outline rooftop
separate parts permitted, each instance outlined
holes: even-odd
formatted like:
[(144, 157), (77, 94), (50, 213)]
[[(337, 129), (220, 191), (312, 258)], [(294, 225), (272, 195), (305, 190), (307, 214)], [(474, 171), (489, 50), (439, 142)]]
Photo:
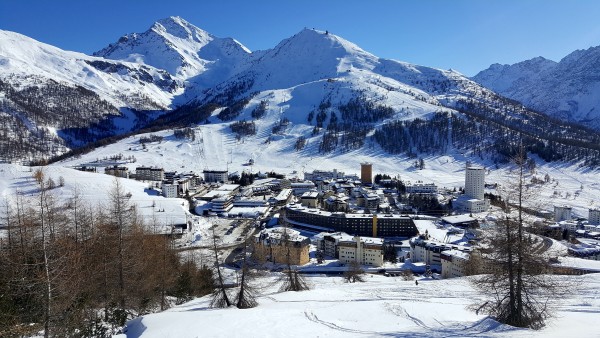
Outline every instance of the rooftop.
[(445, 222), (450, 224), (454, 224), (472, 222), (476, 220), (476, 219), (466, 214), (462, 214), (460, 215), (450, 216), (444, 217), (441, 219)]

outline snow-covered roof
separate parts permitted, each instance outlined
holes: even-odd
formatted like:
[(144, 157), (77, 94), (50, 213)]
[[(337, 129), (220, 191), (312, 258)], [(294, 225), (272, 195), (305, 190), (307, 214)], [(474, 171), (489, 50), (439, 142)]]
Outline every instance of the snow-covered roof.
[(559, 262), (551, 265), (555, 266), (578, 269), (591, 271), (600, 272), (600, 261), (585, 259), (574, 257), (559, 257)]
[(448, 250), (442, 251), (442, 254), (453, 257), (466, 260), (469, 259), (470, 254), (466, 250), (462, 251), (464, 250), (450, 249), (452, 250)]
[(265, 237), (269, 239), (281, 240), (284, 236), (286, 233), (288, 241), (295, 242), (301, 242), (309, 239), (308, 237), (301, 235), (299, 231), (290, 228), (280, 227), (270, 228), (262, 230), (254, 236), (258, 238)]
[(301, 198), (317, 198), (319, 193), (316, 191), (307, 191), (301, 195)]
[(215, 190), (222, 191), (234, 191), (240, 187), (240, 185), (236, 184), (224, 184), (220, 186)]
[(442, 218), (443, 221), (450, 224), (465, 223), (472, 222), (476, 220), (476, 219), (466, 214), (460, 214), (462, 215), (447, 216)]
[(437, 224), (430, 220), (414, 220), (415, 225), (421, 235), (427, 233), (431, 239), (439, 242), (456, 243), (464, 240), (464, 232), (462, 231), (455, 232), (456, 228), (447, 228)]

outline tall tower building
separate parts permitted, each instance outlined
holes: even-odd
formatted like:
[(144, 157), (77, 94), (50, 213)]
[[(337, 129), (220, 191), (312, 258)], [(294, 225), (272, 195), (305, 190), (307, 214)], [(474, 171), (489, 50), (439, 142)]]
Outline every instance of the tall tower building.
[(474, 199), (484, 200), (485, 176), (485, 172), (484, 168), (480, 167), (466, 167), (465, 188), (465, 195), (466, 195)]
[(589, 209), (589, 215), (588, 220), (590, 224), (595, 225), (600, 225), (600, 209)]
[(362, 163), (361, 164), (361, 182), (364, 184), (372, 184), (373, 182), (372, 167), (372, 163), (366, 162)]

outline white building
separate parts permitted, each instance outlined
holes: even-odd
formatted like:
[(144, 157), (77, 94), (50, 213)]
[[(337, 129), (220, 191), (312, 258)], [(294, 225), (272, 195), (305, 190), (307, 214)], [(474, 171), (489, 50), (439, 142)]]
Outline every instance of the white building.
[(178, 196), (178, 185), (176, 184), (163, 184), (162, 187), (162, 193), (165, 198), (177, 198)]
[(460, 195), (454, 202), (455, 209), (458, 211), (468, 213), (478, 213), (487, 211), (489, 208), (489, 200), (485, 199), (475, 199), (465, 195)]
[(571, 220), (572, 216), (572, 208), (567, 206), (554, 206), (555, 222), (558, 222)]
[(354, 236), (351, 240), (339, 240), (338, 246), (339, 262), (350, 263), (355, 261), (362, 265), (381, 266), (383, 265), (383, 239), (378, 238)]
[(282, 189), (279, 193), (279, 194), (272, 199), (273, 203), (279, 206), (283, 206), (284, 205), (289, 201), (292, 196), (292, 189)]
[(415, 183), (410, 183), (406, 185), (406, 192), (409, 193), (430, 194), (435, 194), (439, 191), (438, 190), (437, 186), (433, 183), (428, 183), (419, 182)]
[(469, 196), (474, 199), (484, 200), (485, 176), (485, 172), (484, 168), (480, 167), (466, 167), (465, 188), (465, 195)]
[(310, 208), (316, 208), (318, 203), (318, 194), (320, 194), (316, 191), (310, 191), (306, 192), (300, 197), (301, 205)]
[(211, 211), (218, 213), (228, 212), (233, 206), (233, 196), (227, 195), (223, 196), (212, 199), (212, 206)]
[(444, 251), (440, 254), (442, 269), (442, 278), (452, 278), (465, 276), (466, 271), (465, 270), (469, 257), (469, 252), (453, 249)]
[(463, 212), (476, 213), (483, 212), (489, 209), (489, 200), (485, 199), (484, 200), (485, 177), (485, 169), (480, 167), (466, 167), (464, 195), (461, 196), (454, 201), (454, 207), (458, 210)]
[(305, 180), (314, 181), (318, 179), (323, 180), (328, 180), (344, 178), (345, 177), (345, 173), (337, 170), (338, 169), (334, 169), (331, 171), (317, 170), (313, 170), (312, 174), (308, 172), (304, 173), (304, 178)]
[(600, 209), (589, 209), (589, 213), (588, 220), (590, 224), (596, 225), (600, 225)]
[(456, 250), (464, 252), (471, 251), (471, 248), (463, 245), (455, 245), (428, 240), (418, 237), (414, 237), (409, 242), (411, 248), (410, 253), (411, 262), (423, 262), (431, 266), (431, 269), (435, 271), (443, 271), (442, 262), (442, 252), (450, 250)]
[(574, 232), (578, 230), (579, 229), (579, 225), (577, 222), (568, 220), (562, 220), (564, 221), (559, 221), (558, 224), (560, 226), (561, 230), (567, 230), (571, 232)]

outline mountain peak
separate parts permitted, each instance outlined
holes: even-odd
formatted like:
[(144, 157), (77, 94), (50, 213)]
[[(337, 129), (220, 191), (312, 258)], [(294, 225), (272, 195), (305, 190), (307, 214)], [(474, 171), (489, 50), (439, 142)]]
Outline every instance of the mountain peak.
[(203, 73), (212, 68), (219, 68), (221, 74), (229, 74), (237, 63), (231, 60), (242, 61), (250, 53), (245, 47), (236, 41), (218, 38), (177, 16), (172, 16), (156, 21), (146, 32), (138, 34), (136, 33), (125, 35), (115, 43), (93, 54), (106, 58), (147, 64), (165, 70), (181, 79), (187, 79)]
[(166, 33), (174, 37), (186, 40), (192, 40), (197, 42), (206, 43), (214, 38), (212, 35), (190, 23), (178, 16), (170, 16), (170, 17), (159, 20), (154, 23), (150, 30), (162, 35)]
[(341, 37), (333, 34), (326, 30), (325, 31), (314, 29), (305, 28), (290, 38), (283, 41), (282, 43), (289, 41), (296, 41), (300, 44), (316, 44), (323, 47), (334, 48), (341, 48), (347, 53), (352, 53), (369, 54), (357, 45)]

